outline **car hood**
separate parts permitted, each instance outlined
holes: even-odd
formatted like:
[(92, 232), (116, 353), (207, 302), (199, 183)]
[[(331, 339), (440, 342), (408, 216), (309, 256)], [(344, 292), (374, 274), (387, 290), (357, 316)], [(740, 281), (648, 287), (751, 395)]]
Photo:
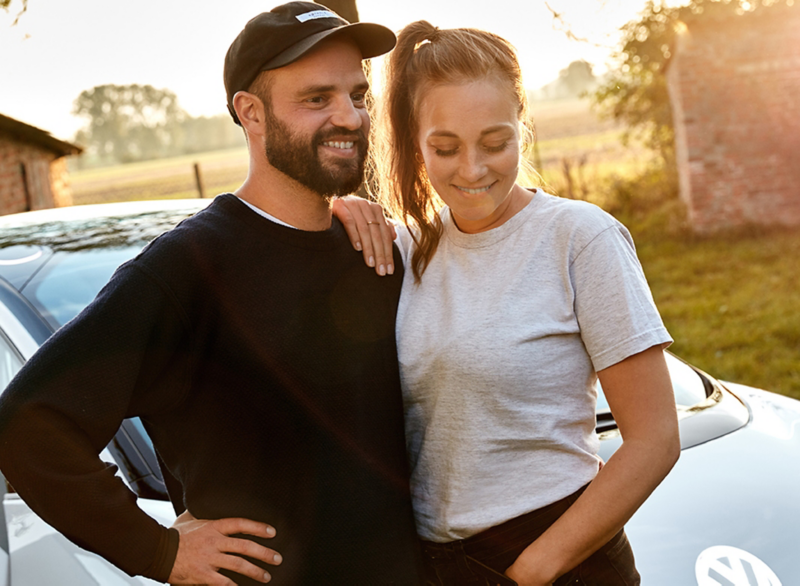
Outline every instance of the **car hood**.
[(800, 529), (800, 402), (760, 390), (724, 382), (725, 387), (747, 405), (751, 418), (746, 425), (728, 434), (684, 450), (674, 469), (629, 522), (626, 528), (645, 584), (656, 586), (682, 584), (716, 585), (720, 584), (785, 586), (800, 584), (800, 568), (796, 560)]

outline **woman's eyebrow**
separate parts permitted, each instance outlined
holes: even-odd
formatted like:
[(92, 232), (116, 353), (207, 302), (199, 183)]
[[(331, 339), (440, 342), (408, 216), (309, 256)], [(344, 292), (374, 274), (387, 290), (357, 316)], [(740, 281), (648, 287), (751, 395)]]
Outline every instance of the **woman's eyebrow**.
[(499, 124), (494, 126), (493, 126), (481, 131), (480, 135), (482, 136), (504, 130), (513, 130), (512, 126), (508, 124)]
[(435, 131), (429, 134), (430, 137), (440, 137), (455, 138), (459, 138), (458, 135), (452, 132), (444, 130), (438, 130), (440, 131)]
[[(512, 126), (508, 124), (499, 124), (480, 131), (480, 136), (483, 136), (505, 130), (513, 130)], [(428, 136), (432, 137), (459, 138), (457, 134), (447, 130), (439, 130), (431, 132)]]

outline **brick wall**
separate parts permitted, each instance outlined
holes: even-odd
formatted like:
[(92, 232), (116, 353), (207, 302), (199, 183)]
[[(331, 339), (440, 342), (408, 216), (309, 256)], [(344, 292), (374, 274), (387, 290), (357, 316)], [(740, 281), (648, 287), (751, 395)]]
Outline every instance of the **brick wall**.
[(0, 133), (0, 215), (25, 211), (29, 209), (39, 209), (72, 205), (72, 200), (66, 165), (66, 159), (35, 145), (20, 141)]
[(710, 232), (721, 228), (749, 224), (774, 225), (800, 225), (800, 2), (790, 6), (776, 6), (762, 12), (718, 19), (696, 18), (686, 23), (689, 30), (678, 35), (675, 50), (667, 74), (674, 117), (681, 195), (687, 206), (691, 223), (697, 232)]

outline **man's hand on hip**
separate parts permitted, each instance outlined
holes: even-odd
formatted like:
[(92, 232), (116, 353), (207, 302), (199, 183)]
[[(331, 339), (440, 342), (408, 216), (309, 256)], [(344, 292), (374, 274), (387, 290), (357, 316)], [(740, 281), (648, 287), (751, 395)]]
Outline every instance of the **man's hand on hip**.
[(229, 570), (263, 583), (269, 582), (271, 578), (270, 574), (240, 556), (245, 556), (273, 565), (281, 564), (282, 558), (279, 553), (247, 539), (229, 537), (234, 534), (245, 534), (273, 538), (276, 533), (274, 528), (263, 523), (241, 518), (228, 518), (211, 521), (195, 519), (188, 511), (178, 517), (172, 526), (180, 532), (179, 548), (169, 579), (169, 584), (206, 584), (212, 586), (235, 586), (234, 582), (219, 573), (220, 569)]

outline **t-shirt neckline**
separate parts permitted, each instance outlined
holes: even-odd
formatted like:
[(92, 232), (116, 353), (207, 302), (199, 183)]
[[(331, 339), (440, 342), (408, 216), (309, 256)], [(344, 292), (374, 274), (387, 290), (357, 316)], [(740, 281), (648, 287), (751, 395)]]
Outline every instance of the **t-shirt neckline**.
[(532, 199), (517, 213), (501, 225), (483, 232), (473, 233), (465, 233), (458, 229), (449, 207), (442, 208), (441, 216), (445, 235), (450, 242), (459, 247), (466, 248), (482, 248), (492, 246), (507, 238), (525, 224), (534, 211), (541, 204), (543, 191), (534, 187)]

